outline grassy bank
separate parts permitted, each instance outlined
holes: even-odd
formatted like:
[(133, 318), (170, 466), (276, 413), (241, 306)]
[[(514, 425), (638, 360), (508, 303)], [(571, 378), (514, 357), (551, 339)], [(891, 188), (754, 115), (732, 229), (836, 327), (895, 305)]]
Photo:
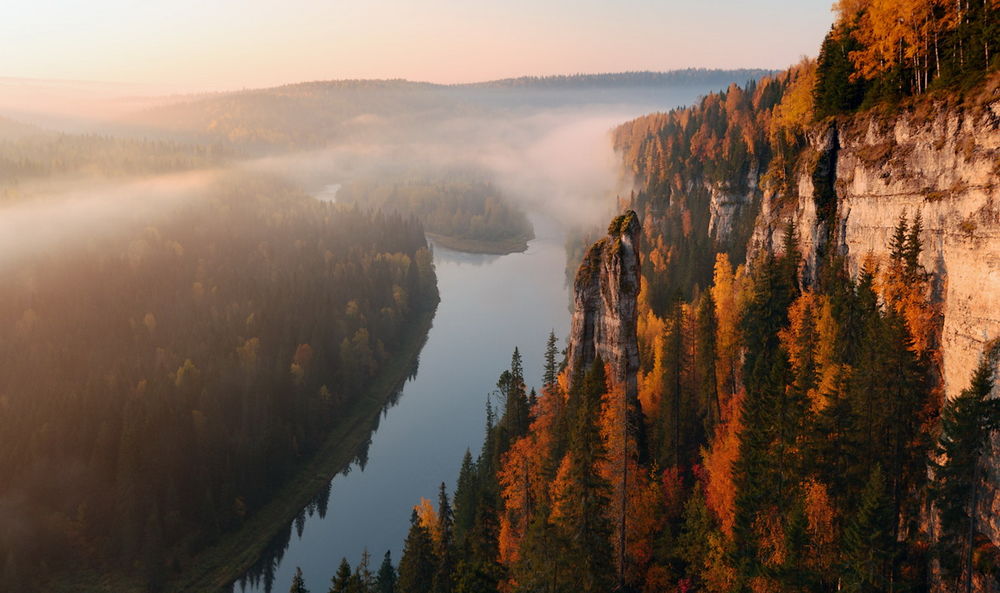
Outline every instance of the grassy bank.
[(524, 237), (495, 241), (490, 241), (446, 236), (428, 232), (425, 234), (437, 244), (452, 250), (471, 253), (503, 255), (526, 251), (528, 242), (533, 237), (523, 238)]
[[(246, 573), (260, 556), (274, 536), (293, 521), (299, 513), (333, 477), (350, 465), (369, 438), (385, 405), (406, 381), (425, 342), (434, 317), (434, 311), (429, 311), (416, 323), (406, 337), (400, 351), (385, 367), (364, 395), (353, 404), (349, 413), (330, 433), (325, 443), (273, 497), (270, 502), (255, 512), (239, 530), (225, 534), (214, 544), (187, 561), (179, 574), (168, 576), (162, 591), (166, 593), (195, 592), (199, 593), (219, 591)], [(55, 593), (113, 593), (147, 592), (147, 587), (133, 576), (119, 573), (75, 572), (55, 576), (43, 589)]]

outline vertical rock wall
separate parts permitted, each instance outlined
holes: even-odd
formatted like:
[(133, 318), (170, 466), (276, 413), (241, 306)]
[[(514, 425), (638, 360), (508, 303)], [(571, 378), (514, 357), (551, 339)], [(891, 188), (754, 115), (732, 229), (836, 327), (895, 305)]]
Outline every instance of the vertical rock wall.
[(638, 346), (636, 333), (637, 315), (637, 302), (640, 286), (640, 268), (639, 243), (641, 228), (637, 215), (632, 210), (612, 221), (607, 236), (590, 247), (576, 275), (574, 286), (574, 304), (567, 360), (571, 378), (577, 370), (585, 370), (598, 356), (611, 367), (613, 381), (625, 387), (626, 397), (637, 398), (636, 374), (639, 368)]

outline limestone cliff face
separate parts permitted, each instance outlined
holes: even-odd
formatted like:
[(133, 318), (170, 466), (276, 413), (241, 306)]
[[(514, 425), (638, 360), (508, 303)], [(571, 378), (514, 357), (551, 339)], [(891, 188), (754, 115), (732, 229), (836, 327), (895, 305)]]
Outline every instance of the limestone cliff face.
[[(815, 274), (817, 254), (828, 248), (847, 256), (854, 273), (867, 254), (888, 255), (890, 237), (900, 217), (921, 214), (924, 227), (922, 265), (933, 274), (933, 290), (942, 312), (941, 361), (945, 394), (951, 398), (967, 387), (989, 341), (1000, 337), (1000, 97), (996, 94), (972, 105), (924, 107), (923, 113), (908, 112), (896, 116), (868, 115), (837, 123), (813, 135), (807, 163), (799, 177), (797, 200), (779, 209), (782, 200), (773, 196), (765, 197), (750, 247), (751, 252), (779, 244), (784, 219), (796, 219), (806, 263), (805, 277)], [(987, 478), (993, 489), (980, 502), (983, 531), (995, 542), (1000, 542), (1000, 439), (996, 440)], [(834, 199), (832, 211), (822, 209), (828, 198)]]
[(759, 174), (755, 163), (747, 178), (746, 191), (738, 192), (730, 191), (718, 185), (707, 185), (706, 188), (709, 193), (709, 213), (710, 217), (708, 231), (709, 236), (717, 242), (724, 243), (737, 235), (737, 228), (741, 219), (753, 205), (758, 189), (757, 179)]
[(571, 378), (578, 369), (585, 369), (599, 356), (611, 367), (613, 381), (624, 386), (627, 397), (635, 398), (637, 394), (636, 375), (639, 368), (639, 360), (636, 330), (637, 318), (637, 299), (640, 287), (640, 269), (639, 242), (641, 230), (637, 215), (631, 211), (612, 221), (607, 236), (590, 247), (576, 275), (574, 286), (574, 304), (567, 358)]
[[(793, 215), (798, 224), (808, 275), (815, 273), (816, 255), (826, 248), (847, 256), (855, 271), (867, 254), (888, 255), (890, 235), (902, 214), (910, 218), (921, 213), (924, 227), (922, 265), (934, 274), (935, 294), (943, 309), (942, 368), (946, 393), (952, 397), (966, 387), (988, 341), (1000, 335), (1000, 96), (971, 107), (934, 109), (931, 114), (905, 113), (895, 117), (865, 116), (834, 125), (811, 138), (812, 162), (800, 175)], [(786, 214), (773, 211), (771, 199), (764, 202), (751, 249), (777, 244)], [(824, 191), (835, 201), (835, 207), (824, 221), (823, 210)]]

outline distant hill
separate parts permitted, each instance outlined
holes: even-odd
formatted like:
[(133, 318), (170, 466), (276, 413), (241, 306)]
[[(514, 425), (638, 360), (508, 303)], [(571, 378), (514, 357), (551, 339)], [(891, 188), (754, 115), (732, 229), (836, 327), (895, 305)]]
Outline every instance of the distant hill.
[(696, 68), (666, 71), (644, 71), (609, 73), (542, 76), (526, 76), (454, 86), (486, 88), (543, 88), (560, 89), (606, 87), (635, 87), (704, 84), (712, 85), (720, 83), (724, 86), (732, 81), (745, 81), (755, 80), (777, 72), (773, 70), (759, 69), (739, 69), (727, 70)]
[(706, 93), (760, 78), (771, 71), (759, 69), (731, 70), (686, 69), (668, 72), (635, 72), (516, 78), (465, 84), (446, 85), (397, 79), (312, 81), (267, 88), (182, 97), (172, 102), (140, 111), (130, 118), (132, 124), (150, 131), (165, 132), (182, 141), (221, 142), (254, 152), (308, 148), (340, 142), (389, 138), (407, 131), (425, 132), (458, 115), (476, 118), (553, 109), (599, 105), (641, 105), (645, 111), (669, 108), (691, 102)]

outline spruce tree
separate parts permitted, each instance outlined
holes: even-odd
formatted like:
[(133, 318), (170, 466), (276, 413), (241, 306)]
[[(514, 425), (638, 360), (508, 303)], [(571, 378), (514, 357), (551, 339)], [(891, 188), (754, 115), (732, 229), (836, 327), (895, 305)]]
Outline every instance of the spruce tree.
[(915, 216), (913, 221), (906, 236), (903, 252), (903, 258), (907, 280), (911, 282), (920, 279), (918, 274), (921, 269), (919, 259), (923, 246), (921, 237), (923, 230), (922, 216), (919, 211)]
[(558, 526), (563, 544), (554, 561), (559, 562), (576, 581), (576, 590), (585, 593), (607, 592), (612, 585), (614, 572), (610, 540), (611, 526), (606, 513), (610, 498), (610, 487), (600, 474), (598, 468), (605, 458), (604, 446), (597, 423), (601, 398), (607, 389), (603, 360), (598, 357), (580, 385), (579, 402), (570, 440), (568, 482), (560, 496)]
[(984, 456), (989, 452), (992, 433), (1000, 427), (1000, 400), (989, 398), (994, 383), (993, 370), (995, 355), (984, 356), (974, 375), (970, 386), (957, 397), (945, 404), (941, 418), (941, 434), (937, 449), (938, 457), (942, 459), (935, 469), (934, 501), (940, 515), (941, 531), (939, 542), (939, 556), (945, 577), (957, 580), (962, 574), (971, 579), (972, 567), (969, 561), (976, 531), (977, 507), (983, 472)]
[(817, 116), (822, 117), (850, 112), (858, 108), (864, 97), (864, 80), (852, 80), (855, 69), (849, 53), (860, 48), (852, 35), (836, 30), (831, 30), (822, 43), (817, 61), (816, 81), (814, 89), (814, 100)]
[(397, 574), (391, 558), (391, 552), (387, 550), (375, 578), (375, 584), (374, 589), (375, 593), (396, 593), (397, 578)]
[(454, 523), (452, 511), (444, 483), (441, 483), (439, 492), (438, 519), (437, 529), (440, 539), (436, 544), (436, 556), (437, 562), (432, 589), (434, 593), (452, 593), (455, 567), (455, 556), (453, 527)]
[(454, 529), (456, 542), (460, 548), (464, 541), (465, 535), (472, 527), (476, 512), (476, 506), (478, 498), (477, 473), (472, 457), (471, 452), (467, 449), (463, 458), (454, 495)]
[(848, 519), (843, 535), (842, 574), (843, 590), (847, 593), (875, 593), (888, 590), (892, 559), (894, 554), (893, 528), (894, 516), (881, 467), (875, 466), (872, 470), (861, 496), (859, 507)]
[(544, 366), (543, 383), (545, 388), (551, 389), (556, 383), (558, 373), (557, 358), (558, 354), (557, 343), (557, 339), (553, 330), (551, 330), (547, 340), (544, 358)]
[(350, 593), (353, 575), (351, 566), (346, 557), (341, 559), (341, 561), (335, 574), (332, 578), (329, 593)]
[(711, 291), (706, 291), (703, 295), (697, 309), (696, 316), (696, 347), (694, 364), (698, 387), (698, 403), (699, 413), (703, 420), (703, 435), (710, 435), (721, 418), (721, 406), (718, 396), (716, 377), (716, 328), (717, 324), (715, 303)]
[(426, 528), (422, 525), (415, 509), (411, 515), (411, 526), (404, 545), (403, 555), (400, 562), (397, 587), (400, 593), (431, 593), (433, 584), (436, 562), (431, 535)]

